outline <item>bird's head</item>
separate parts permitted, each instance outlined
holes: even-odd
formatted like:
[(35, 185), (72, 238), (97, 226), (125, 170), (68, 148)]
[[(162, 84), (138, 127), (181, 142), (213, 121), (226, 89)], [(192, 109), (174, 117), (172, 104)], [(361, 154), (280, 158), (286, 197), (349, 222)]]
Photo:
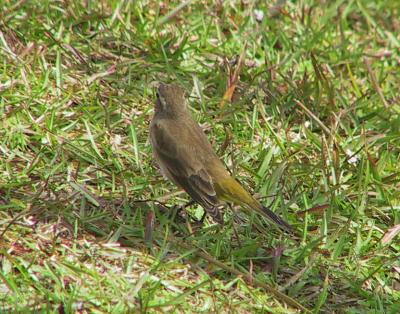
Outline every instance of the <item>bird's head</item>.
[(176, 85), (170, 84), (161, 84), (158, 88), (156, 93), (157, 97), (156, 101), (155, 108), (156, 113), (162, 113), (168, 115), (175, 115), (180, 113), (186, 110), (186, 104), (184, 94), (185, 96), (184, 90), (180, 87)]

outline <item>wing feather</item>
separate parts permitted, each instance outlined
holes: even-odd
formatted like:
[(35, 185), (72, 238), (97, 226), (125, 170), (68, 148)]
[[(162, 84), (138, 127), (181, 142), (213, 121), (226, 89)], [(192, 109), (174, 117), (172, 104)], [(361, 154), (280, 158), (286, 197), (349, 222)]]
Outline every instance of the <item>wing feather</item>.
[(152, 145), (161, 167), (169, 178), (176, 184), (185, 190), (194, 200), (205, 208), (208, 213), (212, 214), (215, 218), (219, 218), (219, 212), (216, 208), (219, 202), (217, 198), (212, 179), (203, 165), (201, 153), (197, 151), (197, 145), (183, 145), (174, 137), (169, 133), (167, 128), (161, 122), (157, 122), (152, 125), (151, 132), (151, 137)]

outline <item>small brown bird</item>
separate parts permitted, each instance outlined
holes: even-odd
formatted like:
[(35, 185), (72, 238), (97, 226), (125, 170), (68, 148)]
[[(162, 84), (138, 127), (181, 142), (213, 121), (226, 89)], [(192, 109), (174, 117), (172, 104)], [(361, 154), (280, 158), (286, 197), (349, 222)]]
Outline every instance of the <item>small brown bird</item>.
[(150, 137), (154, 156), (163, 174), (179, 187), (183, 189), (212, 216), (218, 221), (222, 220), (219, 208), (220, 200), (234, 203), (248, 210), (253, 210), (265, 216), (287, 232), (292, 232), (290, 225), (271, 211), (263, 206), (246, 191), (229, 173), (213, 150), (206, 136), (200, 127), (193, 119), (186, 105), (183, 90), (178, 86), (161, 84), (158, 89), (154, 115), (150, 127)]

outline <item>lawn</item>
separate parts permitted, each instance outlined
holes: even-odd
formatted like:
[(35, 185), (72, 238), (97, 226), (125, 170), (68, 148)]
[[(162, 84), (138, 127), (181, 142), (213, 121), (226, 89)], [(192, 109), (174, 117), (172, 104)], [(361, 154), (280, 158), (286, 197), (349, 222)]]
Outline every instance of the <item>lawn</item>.
[[(400, 2), (391, 0), (319, 1), (106, 1), (0, 1), (0, 313), (274, 313), (399, 313), (400, 303)], [(189, 203), (189, 197), (161, 176), (153, 160), (148, 138), (156, 87), (160, 82), (177, 84), (184, 88), (194, 118), (199, 122), (229, 171), (253, 194), (292, 225), (296, 234), (288, 235), (268, 224), (261, 216), (244, 214), (239, 207), (226, 207), (223, 226), (208, 218), (201, 224), (202, 207)]]

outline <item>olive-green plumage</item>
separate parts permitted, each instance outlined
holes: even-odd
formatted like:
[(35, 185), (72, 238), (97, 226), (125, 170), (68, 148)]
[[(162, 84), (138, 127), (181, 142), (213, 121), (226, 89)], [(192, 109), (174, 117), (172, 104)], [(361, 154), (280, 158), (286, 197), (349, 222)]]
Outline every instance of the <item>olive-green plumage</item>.
[(174, 183), (186, 191), (194, 200), (205, 208), (206, 212), (221, 221), (221, 214), (218, 207), (219, 200), (236, 203), (248, 210), (255, 210), (271, 220), (286, 231), (291, 232), (290, 225), (271, 211), (263, 206), (246, 191), (230, 174), (213, 150), (206, 136), (200, 127), (194, 120), (187, 108), (183, 90), (179, 86), (161, 84), (158, 89), (154, 115), (150, 127), (150, 137), (154, 156), (161, 169), (162, 173)]

